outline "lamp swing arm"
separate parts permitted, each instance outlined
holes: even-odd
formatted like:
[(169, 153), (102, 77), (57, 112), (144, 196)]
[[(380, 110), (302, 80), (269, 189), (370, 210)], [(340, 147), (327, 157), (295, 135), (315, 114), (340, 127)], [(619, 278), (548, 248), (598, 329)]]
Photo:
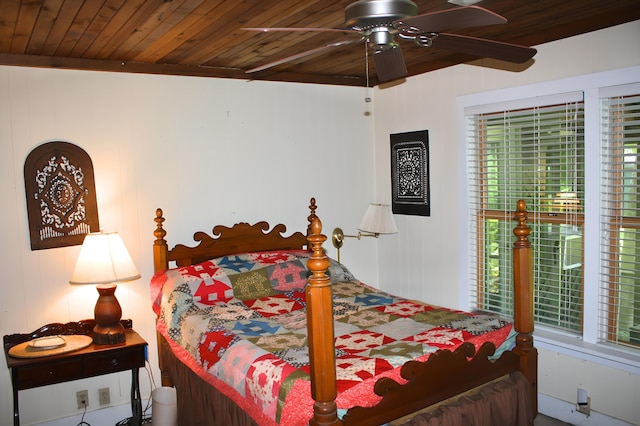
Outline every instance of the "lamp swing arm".
[(358, 239), (358, 240), (362, 238), (360, 237), (373, 237), (378, 238), (380, 234), (378, 233), (373, 233), (361, 231), (360, 232), (359, 230), (357, 235), (345, 235), (345, 237), (353, 237)]
[(378, 233), (367, 232), (358, 230), (357, 235), (351, 235), (345, 234), (341, 228), (338, 227), (333, 230), (332, 236), (332, 240), (334, 247), (338, 248), (337, 244), (341, 247), (344, 241), (344, 238), (355, 238), (359, 240), (363, 237), (373, 237), (378, 238), (380, 234)]

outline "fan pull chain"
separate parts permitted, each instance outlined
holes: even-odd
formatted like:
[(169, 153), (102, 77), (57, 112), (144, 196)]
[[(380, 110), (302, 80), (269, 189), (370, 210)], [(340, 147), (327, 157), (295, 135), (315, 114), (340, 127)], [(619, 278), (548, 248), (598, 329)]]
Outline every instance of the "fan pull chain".
[(371, 101), (369, 83), (369, 42), (368, 37), (364, 44), (365, 46), (365, 64), (366, 68), (365, 73), (366, 71), (366, 95), (365, 99), (364, 99), (366, 103), (370, 103)]

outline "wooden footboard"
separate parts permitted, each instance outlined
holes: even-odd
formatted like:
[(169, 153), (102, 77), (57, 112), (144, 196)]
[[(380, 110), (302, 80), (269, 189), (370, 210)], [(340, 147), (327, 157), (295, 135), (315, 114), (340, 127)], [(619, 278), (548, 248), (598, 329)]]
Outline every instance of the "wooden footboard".
[(377, 382), (374, 389), (376, 394), (383, 398), (375, 407), (353, 407), (342, 420), (344, 425), (380, 425), (415, 412), (468, 391), (484, 384), (518, 370), (518, 358), (513, 352), (506, 352), (496, 361), (488, 360), (495, 352), (495, 345), (486, 342), (476, 354), (473, 344), (466, 342), (455, 351), (441, 350), (431, 355), (427, 362), (408, 361), (402, 368), (401, 376), (408, 381), (404, 384), (400, 384), (391, 379), (383, 378)]
[(490, 361), (489, 357), (495, 353), (495, 346), (486, 343), (476, 354), (472, 344), (464, 344), (453, 353), (445, 350), (436, 352), (424, 363), (411, 361), (402, 367), (402, 377), (408, 382), (400, 384), (390, 379), (381, 379), (376, 383), (375, 393), (383, 398), (375, 407), (354, 407), (340, 420), (336, 409), (335, 358), (333, 344), (333, 312), (331, 290), (328, 277), (323, 273), (330, 263), (321, 247), (325, 239), (319, 219), (314, 221), (309, 239), (314, 255), (307, 265), (313, 273), (307, 288), (308, 327), (312, 377), (312, 391), (315, 402), (312, 425), (360, 425), (379, 425), (406, 415), (515, 371), (520, 371), (530, 384), (533, 416), (537, 413), (537, 351), (533, 345), (533, 291), (532, 252), (528, 237), (530, 230), (526, 224), (527, 214), (524, 201), (519, 200), (514, 217), (519, 222), (513, 231), (517, 238), (513, 248), (514, 312), (514, 327), (517, 333), (515, 349), (505, 352), (497, 361)]

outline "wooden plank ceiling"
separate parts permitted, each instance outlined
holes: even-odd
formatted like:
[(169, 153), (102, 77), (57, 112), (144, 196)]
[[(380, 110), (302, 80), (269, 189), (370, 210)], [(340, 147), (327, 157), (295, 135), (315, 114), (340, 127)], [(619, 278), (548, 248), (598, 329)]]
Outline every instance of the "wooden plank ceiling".
[[(0, 64), (23, 66), (266, 80), (361, 86), (377, 84), (374, 65), (370, 60), (367, 74), (364, 43), (346, 45), (249, 75), (246, 70), (301, 52), (345, 39), (347, 35), (336, 32), (296, 32), (260, 33), (243, 31), (242, 27), (312, 27), (335, 28), (344, 26), (344, 9), (352, 0), (38, 0), (0, 0)], [(531, 46), (640, 19), (640, 0), (484, 0), (476, 4), (508, 18), (507, 24), (448, 31), (453, 33)], [(478, 59), (472, 56), (431, 47), (419, 47), (408, 41), (400, 41), (410, 76)], [(456, 7), (445, 0), (416, 0), (419, 14)], [(516, 71), (521, 69), (494, 61), (496, 66)]]

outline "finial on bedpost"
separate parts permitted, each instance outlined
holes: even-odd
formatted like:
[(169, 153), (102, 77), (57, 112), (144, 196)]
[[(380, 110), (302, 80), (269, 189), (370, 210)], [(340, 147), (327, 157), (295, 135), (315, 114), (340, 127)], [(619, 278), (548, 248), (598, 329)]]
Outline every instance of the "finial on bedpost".
[[(307, 232), (307, 237), (308, 237), (313, 234), (311, 227), (312, 227), (313, 222), (317, 217), (316, 213), (315, 212), (317, 208), (316, 201), (316, 200), (313, 196), (310, 200), (309, 210), (310, 208), (310, 214), (307, 219), (309, 224), (308, 223)], [(308, 244), (307, 247), (308, 251), (311, 251), (312, 249), (310, 244)]]
[(537, 413), (537, 351), (533, 343), (534, 320), (534, 289), (532, 261), (533, 254), (530, 241), (528, 240), (531, 230), (526, 223), (528, 215), (524, 200), (519, 200), (517, 204), (517, 210), (514, 214), (514, 219), (518, 221), (518, 225), (514, 228), (513, 232), (517, 239), (513, 244), (514, 302), (514, 327), (517, 333), (515, 353), (520, 356), (520, 370), (527, 379), (531, 386), (531, 395), (534, 414)]
[[(337, 395), (336, 382), (335, 350), (334, 345), (332, 292), (329, 277), (325, 271), (331, 266), (322, 246), (327, 238), (322, 232), (322, 225), (320, 219), (315, 216), (310, 225), (308, 240), (313, 254), (306, 263), (311, 273), (306, 290), (307, 323), (312, 397), (315, 401), (313, 418), (308, 422), (312, 426), (329, 426), (342, 424), (337, 416), (337, 406), (335, 400)], [(312, 198), (312, 205), (316, 202)]]
[(156, 272), (160, 270), (168, 269), (168, 248), (166, 240), (163, 238), (166, 236), (166, 232), (163, 228), (163, 222), (165, 221), (162, 209), (158, 208), (156, 210), (156, 217), (153, 219), (156, 223), (156, 228), (153, 233), (155, 237), (153, 248), (154, 266), (154, 271)]
[(518, 225), (514, 228), (513, 233), (517, 236), (517, 241), (513, 244), (519, 247), (530, 247), (530, 243), (528, 240), (531, 230), (526, 224), (528, 217), (528, 213), (526, 210), (526, 204), (524, 200), (519, 200), (517, 204), (517, 210), (514, 214), (514, 219), (518, 220)]
[(156, 230), (154, 231), (154, 235), (156, 238), (154, 245), (160, 245), (165, 242), (164, 237), (166, 236), (166, 232), (163, 228), (163, 223), (165, 220), (163, 217), (163, 212), (161, 208), (156, 208), (156, 217), (153, 219), (156, 223)]

